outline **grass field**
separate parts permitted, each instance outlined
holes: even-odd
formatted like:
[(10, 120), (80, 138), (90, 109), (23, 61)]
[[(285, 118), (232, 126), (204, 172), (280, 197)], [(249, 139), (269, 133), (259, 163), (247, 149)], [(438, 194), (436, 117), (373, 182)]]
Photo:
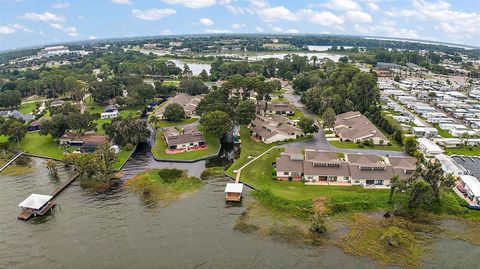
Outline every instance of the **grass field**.
[(295, 108), (294, 112), (296, 113), (292, 116), (288, 116), (289, 119), (294, 120), (298, 120), (303, 117), (305, 116), (304, 113), (297, 108)]
[(475, 156), (480, 156), (480, 147), (461, 146), (460, 147), (454, 148), (447, 148), (445, 149), (445, 153), (448, 155), (456, 155)]
[(359, 144), (351, 142), (331, 141), (328, 142), (333, 146), (340, 148), (362, 149), (385, 150), (398, 151), (403, 151), (402, 146), (393, 142), (390, 146), (385, 145), (381, 146), (381, 145), (366, 146), (362, 144)]
[(183, 125), (190, 124), (198, 120), (198, 118), (188, 118), (178, 122), (166, 121), (159, 121), (158, 125), (157, 123), (157, 128), (161, 128), (175, 126), (179, 126)]
[(60, 148), (50, 135), (46, 136), (43, 136), (36, 132), (30, 132), (26, 134), (23, 140), (21, 140), (20, 145), (21, 149), (26, 152), (32, 154), (59, 159), (63, 159), (63, 155), (64, 149)]
[(159, 131), (156, 136), (156, 144), (152, 148), (152, 153), (157, 159), (174, 160), (193, 160), (204, 157), (214, 154), (218, 152), (220, 148), (220, 142), (218, 138), (212, 135), (205, 132), (203, 126), (199, 125), (198, 128), (204, 135), (207, 143), (208, 148), (204, 150), (200, 150), (180, 153), (172, 154), (168, 154), (165, 152), (166, 148), (166, 144), (163, 138), (163, 133)]
[(24, 114), (30, 114), (36, 108), (36, 104), (34, 101), (33, 103), (21, 104), (18, 109), (18, 111)]
[(161, 84), (164, 86), (178, 86), (180, 83), (180, 81), (178, 80), (166, 80)]
[(2, 135), (0, 135), (0, 143), (8, 142), (8, 136)]
[(282, 95), (287, 92), (287, 89), (281, 89), (277, 91), (275, 91), (271, 94), (273, 97), (277, 97), (281, 95)]
[(438, 124), (434, 124), (433, 126), (438, 130), (438, 133), (441, 137), (446, 138), (453, 138), (453, 136), (447, 131), (440, 128)]

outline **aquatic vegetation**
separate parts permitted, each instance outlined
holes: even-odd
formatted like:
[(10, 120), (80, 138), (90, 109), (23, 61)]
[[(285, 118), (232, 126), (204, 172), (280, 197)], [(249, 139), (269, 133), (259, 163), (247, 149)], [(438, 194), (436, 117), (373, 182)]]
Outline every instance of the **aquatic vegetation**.
[(182, 194), (192, 192), (200, 188), (204, 184), (201, 180), (195, 177), (189, 177), (185, 171), (177, 169), (151, 169), (138, 174), (128, 180), (125, 184), (125, 188), (128, 190), (139, 194), (145, 203), (149, 204), (157, 202), (168, 203), (172, 202), (180, 198)]

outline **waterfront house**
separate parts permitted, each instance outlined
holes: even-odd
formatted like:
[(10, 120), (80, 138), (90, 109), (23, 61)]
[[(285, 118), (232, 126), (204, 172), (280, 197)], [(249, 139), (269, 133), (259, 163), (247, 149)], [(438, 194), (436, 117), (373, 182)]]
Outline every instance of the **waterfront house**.
[(444, 173), (451, 174), (458, 177), (458, 176), (467, 175), (468, 171), (461, 165), (454, 160), (449, 156), (444, 154), (437, 154), (439, 155), (435, 155), (435, 160), (439, 162), (442, 166)]
[(205, 138), (201, 132), (195, 127), (190, 128), (186, 129), (181, 133), (174, 127), (164, 128), (163, 133), (164, 137), (167, 147), (168, 151), (175, 153), (184, 151), (189, 150), (195, 150), (205, 148), (207, 144)]
[(163, 119), (163, 115), (165, 110), (169, 105), (174, 103), (178, 104), (183, 107), (183, 108), (185, 112), (185, 117), (190, 118), (196, 115), (195, 112), (196, 108), (202, 99), (204, 97), (200, 95), (193, 96), (185, 93), (179, 93), (175, 96), (171, 100), (167, 101), (168, 103), (164, 105), (159, 109), (155, 112), (155, 114), (158, 118)]
[(390, 186), (390, 180), (395, 174), (392, 166), (386, 163), (384, 159), (380, 157), (375, 155), (353, 154), (347, 154), (346, 158), (350, 164), (350, 171), (352, 179), (352, 184), (356, 185), (371, 186)]
[(384, 144), (390, 143), (383, 133), (364, 115), (357, 111), (352, 111), (337, 115), (336, 118), (334, 127), (336, 135), (340, 138), (341, 141), (361, 142), (362, 141), (371, 140), (375, 145)]
[(303, 175), (303, 159), (295, 159), (295, 155), (291, 155), (287, 153), (280, 153), (280, 157), (276, 158), (276, 176), (277, 180), (300, 180)]
[(350, 179), (351, 175), (349, 165), (345, 160), (340, 160), (336, 152), (331, 152), (311, 150), (305, 150), (304, 173), (304, 177), (307, 182), (329, 182), (350, 183)]

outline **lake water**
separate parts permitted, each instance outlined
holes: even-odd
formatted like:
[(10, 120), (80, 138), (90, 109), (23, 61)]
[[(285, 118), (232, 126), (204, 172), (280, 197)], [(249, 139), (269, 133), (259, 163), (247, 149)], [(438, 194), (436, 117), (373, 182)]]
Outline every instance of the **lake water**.
[(257, 55), (245, 54), (241, 53), (233, 54), (223, 54), (217, 55), (215, 56), (220, 56), (232, 58), (245, 60), (252, 61), (259, 61), (270, 58), (281, 59), (282, 59), (289, 54), (295, 54), (301, 56), (306, 56), (310, 59), (312, 56), (316, 56), (320, 59), (327, 58), (334, 61), (338, 61), (340, 57), (341, 58), (345, 55), (335, 54), (315, 52), (302, 52), (286, 53), (282, 53), (278, 52), (280, 53), (258, 53)]
[[(193, 74), (194, 75), (198, 75), (204, 70), (209, 74), (211, 68), (210, 64), (189, 63), (186, 63), (189, 67)], [(183, 70), (184, 66), (185, 63), (181, 60), (177, 59), (172, 59), (168, 61), (171, 61), (176, 64), (175, 65)]]
[[(243, 233), (232, 229), (237, 218), (245, 209), (244, 205), (250, 198), (247, 189), (242, 206), (229, 206), (225, 204), (223, 190), (228, 179), (221, 177), (209, 180), (198, 192), (188, 195), (164, 208), (148, 208), (135, 194), (125, 191), (121, 187), (104, 194), (93, 193), (80, 187), (78, 182), (74, 182), (55, 199), (59, 204), (52, 214), (25, 222), (15, 219), (19, 211), (17, 204), (31, 193), (50, 193), (59, 183), (48, 180), (48, 172), (43, 159), (33, 159), (35, 169), (32, 173), (20, 176), (0, 176), (0, 268), (280, 268), (378, 268), (378, 264), (368, 259), (351, 256), (334, 247), (322, 248), (305, 247)], [(475, 268), (480, 253), (480, 249), (464, 242), (442, 239), (435, 243), (431, 258), (427, 257), (424, 268)], [(199, 175), (206, 165), (205, 161), (191, 164), (163, 163), (153, 161), (147, 147), (142, 145), (125, 167), (125, 179), (144, 169), (158, 167), (188, 168), (191, 175)], [(68, 178), (73, 172), (60, 164), (59, 174), (62, 181)]]
[[(331, 46), (320, 46), (314, 45), (311, 45), (307, 46), (308, 50), (311, 51), (326, 51), (331, 48), (333, 47)], [(353, 47), (349, 46), (343, 46), (345, 50), (346, 49), (350, 49)], [(339, 45), (338, 47), (340, 47)]]

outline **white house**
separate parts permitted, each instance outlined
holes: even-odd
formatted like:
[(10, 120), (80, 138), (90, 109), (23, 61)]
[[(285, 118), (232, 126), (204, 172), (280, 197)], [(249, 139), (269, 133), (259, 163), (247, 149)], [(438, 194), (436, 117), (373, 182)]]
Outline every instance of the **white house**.
[(468, 175), (464, 175), (460, 177), (461, 179), (461, 185), (465, 194), (474, 204), (479, 205), (480, 205), (480, 183), (478, 179), (472, 176)]
[(442, 168), (445, 173), (451, 174), (454, 176), (459, 176), (466, 175), (469, 173), (468, 172), (463, 166), (459, 164), (449, 156), (448, 156), (444, 154), (437, 154), (439, 155), (435, 155), (435, 159), (442, 165)]
[(436, 128), (430, 127), (412, 127), (411, 130), (413, 135), (417, 136), (418, 137), (422, 137), (429, 138), (438, 136), (438, 131)]
[(419, 138), (417, 139), (418, 143), (418, 149), (423, 152), (426, 156), (432, 156), (443, 153), (443, 150), (437, 145), (430, 140), (426, 138)]
[(118, 117), (118, 111), (115, 111), (111, 112), (104, 112), (100, 114), (102, 120), (103, 119), (110, 119)]

